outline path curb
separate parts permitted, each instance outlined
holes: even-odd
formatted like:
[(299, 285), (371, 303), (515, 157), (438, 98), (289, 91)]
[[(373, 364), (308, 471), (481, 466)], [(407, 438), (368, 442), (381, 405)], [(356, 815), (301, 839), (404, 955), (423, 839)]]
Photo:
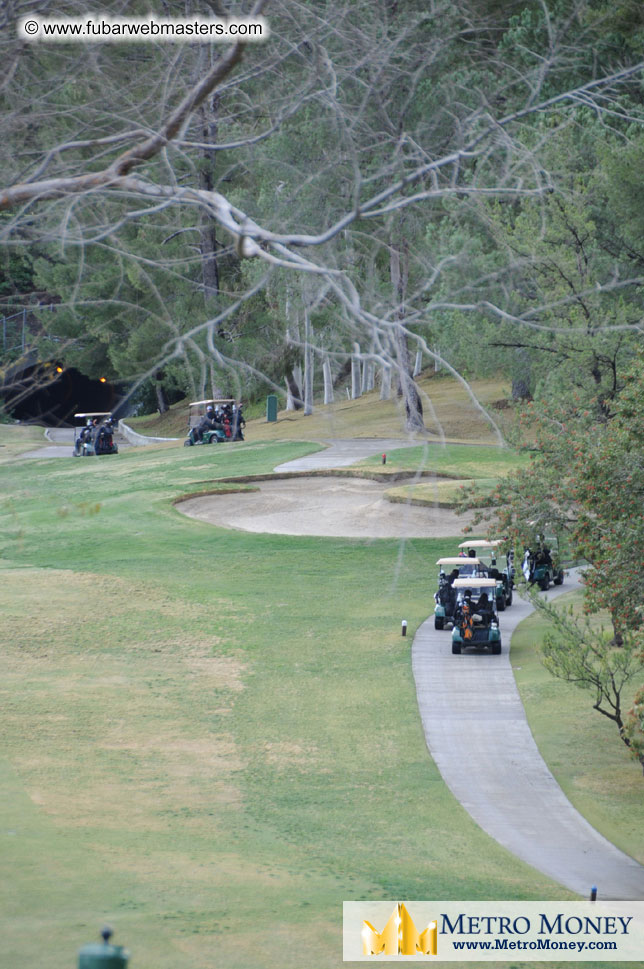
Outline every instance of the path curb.
[(174, 442), (180, 441), (182, 438), (176, 438), (154, 437), (140, 434), (134, 430), (122, 420), (118, 420), (118, 431), (134, 446), (142, 446), (155, 443)]

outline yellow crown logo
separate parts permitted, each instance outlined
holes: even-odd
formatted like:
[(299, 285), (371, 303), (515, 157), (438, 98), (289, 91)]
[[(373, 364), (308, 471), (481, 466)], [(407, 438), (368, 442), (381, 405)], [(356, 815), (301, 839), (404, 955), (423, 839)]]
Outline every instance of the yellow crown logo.
[(367, 921), (363, 922), (362, 936), (363, 944), (363, 955), (378, 955), (384, 952), (385, 955), (413, 955), (422, 954), (436, 956), (437, 952), (437, 921), (432, 921), (422, 933), (418, 932), (412, 919), (403, 903), (398, 903), (381, 934)]

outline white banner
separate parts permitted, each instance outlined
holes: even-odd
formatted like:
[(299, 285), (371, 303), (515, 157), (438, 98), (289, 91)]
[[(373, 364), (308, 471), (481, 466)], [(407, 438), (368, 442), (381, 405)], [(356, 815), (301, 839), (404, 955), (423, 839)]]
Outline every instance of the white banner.
[(384, 901), (372, 902), (344, 901), (343, 924), (343, 961), (432, 961), (436, 962), (463, 961), (561, 962), (602, 961), (607, 962), (644, 961), (644, 902), (634, 901), (559, 902), (477, 901)]

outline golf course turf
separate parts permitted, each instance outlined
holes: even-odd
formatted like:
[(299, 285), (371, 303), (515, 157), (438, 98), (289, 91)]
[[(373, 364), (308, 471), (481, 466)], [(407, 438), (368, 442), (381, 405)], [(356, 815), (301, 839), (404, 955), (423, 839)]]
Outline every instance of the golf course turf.
[[(9, 462), (3, 465), (1, 607), (3, 616), (2, 769), (3, 960), (6, 969), (71, 967), (78, 946), (95, 938), (103, 921), (115, 925), (115, 940), (132, 949), (132, 969), (238, 969), (341, 965), (342, 900), (360, 898), (561, 899), (573, 896), (520, 862), (482, 833), (448, 792), (427, 752), (418, 715), (409, 658), (412, 633), (431, 611), (435, 559), (454, 550), (453, 539), (351, 540), (237, 533), (186, 519), (172, 505), (177, 496), (216, 487), (218, 477), (262, 473), (315, 447), (297, 443), (250, 444), (212, 449), (146, 448), (98, 460)], [(407, 639), (399, 634), (403, 617), (410, 623)]]

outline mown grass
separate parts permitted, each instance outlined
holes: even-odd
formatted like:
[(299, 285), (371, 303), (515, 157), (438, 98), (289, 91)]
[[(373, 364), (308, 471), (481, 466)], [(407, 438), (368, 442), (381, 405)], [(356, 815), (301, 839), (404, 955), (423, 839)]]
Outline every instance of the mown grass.
[[(429, 445), (395, 449), (387, 454), (386, 468), (391, 472), (410, 471), (434, 472), (439, 476), (461, 479), (489, 479), (501, 476), (526, 465), (529, 460), (525, 453), (509, 448), (500, 449), (496, 447), (452, 444), (427, 444)], [(360, 466), (373, 466), (381, 463), (382, 458), (377, 456), (360, 461)]]
[[(471, 487), (473, 483), (471, 479), (457, 479), (448, 481), (435, 479), (433, 481), (403, 485), (387, 489), (386, 494), (389, 501), (396, 502), (410, 502), (429, 506), (436, 505), (447, 508), (452, 508), (463, 494), (463, 490)], [(492, 493), (501, 479), (493, 478), (491, 479), (476, 479), (476, 485), (479, 493)]]
[[(554, 678), (543, 666), (537, 646), (547, 632), (549, 624), (536, 613), (520, 624), (512, 638), (511, 657), (517, 683), (533, 735), (546, 762), (569, 799), (597, 830), (628, 854), (644, 864), (644, 785), (641, 769), (620, 740), (616, 725), (592, 709), (594, 694)], [(581, 604), (581, 592), (564, 595), (557, 603), (558, 608), (566, 608), (572, 603), (577, 611)], [(626, 690), (623, 708), (628, 709), (640, 682), (636, 678)], [(597, 882), (601, 892), (601, 872), (597, 872)]]
[[(15, 463), (3, 469), (1, 592), (4, 674), (0, 688), (2, 865), (2, 961), (4, 969), (73, 966), (77, 946), (93, 938), (104, 921), (115, 923), (118, 941), (129, 944), (137, 969), (340, 966), (342, 900), (362, 898), (565, 898), (571, 895), (513, 857), (481, 832), (448, 792), (426, 751), (408, 657), (414, 631), (431, 609), (427, 563), (453, 550), (453, 540), (357, 541), (246, 534), (207, 526), (177, 513), (172, 498), (206, 488), (227, 474), (261, 473), (312, 448), (300, 443), (210, 449), (152, 448), (100, 459)], [(409, 621), (409, 636), (400, 637), (401, 618)]]
[(411, 501), (417, 504), (438, 505), (449, 508), (455, 505), (465, 490), (475, 484), (479, 493), (492, 493), (505, 475), (526, 465), (529, 459), (526, 453), (509, 448), (452, 444), (427, 444), (422, 446), (391, 450), (386, 456), (386, 464), (382, 465), (382, 456), (365, 459), (359, 466), (365, 469), (374, 469), (395, 476), (407, 472), (411, 475), (423, 474), (415, 482), (393, 487), (386, 492), (391, 501)]
[(46, 446), (47, 442), (44, 436), (44, 431), (42, 427), (11, 424), (0, 424), (0, 465), (14, 460), (25, 452), (32, 450), (39, 445)]

